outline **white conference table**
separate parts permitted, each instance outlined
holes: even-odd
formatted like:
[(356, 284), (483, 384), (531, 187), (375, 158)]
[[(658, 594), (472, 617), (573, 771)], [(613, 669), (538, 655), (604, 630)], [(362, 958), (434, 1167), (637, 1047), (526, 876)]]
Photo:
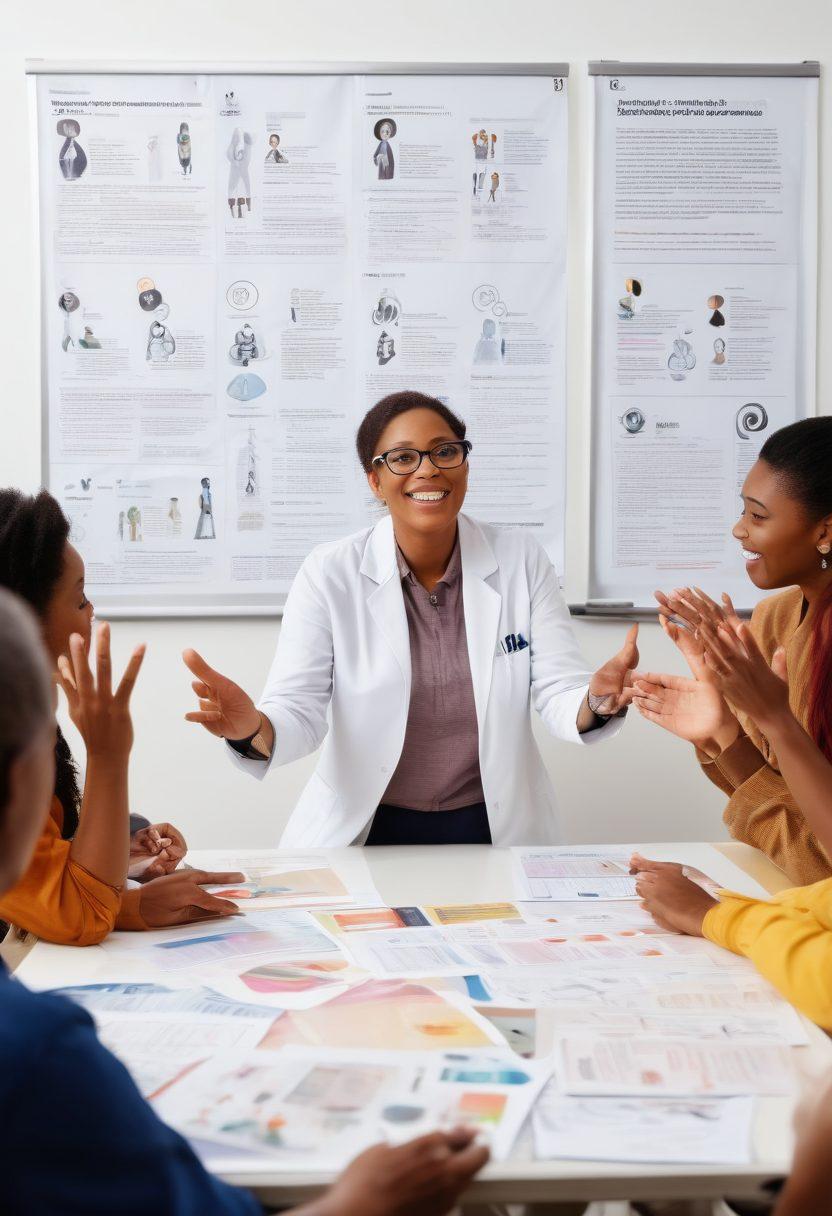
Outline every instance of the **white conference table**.
[[(792, 1098), (765, 1097), (757, 1099), (753, 1163), (745, 1165), (659, 1165), (534, 1160), (529, 1134), (521, 1136), (509, 1161), (489, 1164), (465, 1195), (465, 1202), (505, 1202), (550, 1204), (622, 1199), (645, 1200), (758, 1196), (766, 1183), (788, 1172), (792, 1146)], [(373, 847), (363, 850), (377, 888), (387, 904), (491, 902), (513, 898), (509, 850), (485, 846)], [(740, 844), (639, 844), (638, 848), (648, 856), (700, 865), (704, 858), (713, 879), (751, 895), (759, 893), (759, 886), (772, 893), (789, 885), (784, 875), (756, 850)], [(16, 971), (18, 978), (36, 988), (96, 982), (96, 975), (105, 965), (104, 952), (98, 946), (80, 949), (37, 942)], [(266, 1168), (238, 1173), (223, 1171), (223, 1178), (253, 1190), (266, 1205), (283, 1206), (307, 1201), (333, 1178), (327, 1173), (272, 1171)], [(804, 1019), (811, 1045), (793, 1048), (798, 1072), (810, 1079), (832, 1065), (832, 1046), (824, 1033)], [(542, 1009), (537, 1016), (537, 1054), (546, 1054), (552, 1040), (554, 1011)], [(212, 855), (208, 850), (192, 854), (192, 863), (210, 867)], [(322, 854), (337, 862), (340, 850), (303, 850)]]

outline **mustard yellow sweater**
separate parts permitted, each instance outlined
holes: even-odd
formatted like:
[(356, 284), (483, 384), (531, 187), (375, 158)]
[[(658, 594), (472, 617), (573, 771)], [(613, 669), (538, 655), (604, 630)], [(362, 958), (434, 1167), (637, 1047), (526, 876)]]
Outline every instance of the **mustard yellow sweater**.
[[(723, 818), (732, 836), (761, 850), (797, 884), (810, 884), (832, 876), (832, 861), (807, 825), (779, 770), (776, 757), (765, 738), (750, 719), (737, 712), (742, 732), (737, 740), (713, 761), (699, 751), (698, 758), (706, 775), (730, 797)], [(810, 648), (812, 621), (810, 612), (801, 620), (804, 599), (798, 587), (763, 600), (754, 610), (750, 628), (769, 663), (779, 645), (786, 648), (790, 705), (795, 716), (806, 728), (808, 715), (807, 695), (810, 676)]]
[(751, 960), (759, 972), (773, 984), (789, 1002), (824, 1029), (832, 1031), (832, 878), (810, 885), (781, 892), (769, 901), (762, 901), (725, 891), (720, 893), (721, 902), (706, 914), (702, 932), (711, 941)]

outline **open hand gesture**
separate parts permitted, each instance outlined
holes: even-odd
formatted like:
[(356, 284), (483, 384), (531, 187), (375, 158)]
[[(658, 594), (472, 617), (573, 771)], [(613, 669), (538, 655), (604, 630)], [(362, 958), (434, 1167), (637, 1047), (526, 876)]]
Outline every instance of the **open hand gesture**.
[(228, 739), (244, 739), (254, 734), (260, 728), (261, 716), (253, 701), (241, 687), (214, 669), (193, 648), (183, 651), (183, 661), (196, 678), (191, 684), (199, 700), (199, 710), (190, 712), (185, 715), (187, 721), (199, 723), (213, 735)]
[(628, 632), (623, 647), (611, 659), (595, 672), (590, 681), (589, 690), (592, 695), (604, 699), (596, 713), (603, 715), (614, 715), (631, 701), (634, 670), (638, 664), (639, 654), (637, 646), (638, 624), (633, 624)]
[(70, 656), (62, 655), (58, 658), (58, 678), (67, 699), (70, 717), (83, 738), (88, 756), (106, 756), (112, 759), (128, 757), (133, 741), (133, 730), (128, 703), (145, 654), (144, 644), (135, 648), (115, 693), (112, 689), (112, 673), (109, 624), (103, 623), (97, 627), (95, 642), (96, 672), (93, 676), (83, 639), (80, 634), (71, 634), (69, 641)]

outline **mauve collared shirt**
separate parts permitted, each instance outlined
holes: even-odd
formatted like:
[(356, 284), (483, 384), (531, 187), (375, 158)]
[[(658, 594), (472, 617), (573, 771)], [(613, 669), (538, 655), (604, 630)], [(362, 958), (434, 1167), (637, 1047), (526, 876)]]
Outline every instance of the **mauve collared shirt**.
[(458, 536), (447, 568), (431, 594), (415, 578), (398, 546), (396, 552), (408, 624), (411, 660), (411, 692), (403, 751), (381, 802), (420, 811), (451, 810), (484, 802), (478, 754), (478, 729), (464, 618), (461, 558)]

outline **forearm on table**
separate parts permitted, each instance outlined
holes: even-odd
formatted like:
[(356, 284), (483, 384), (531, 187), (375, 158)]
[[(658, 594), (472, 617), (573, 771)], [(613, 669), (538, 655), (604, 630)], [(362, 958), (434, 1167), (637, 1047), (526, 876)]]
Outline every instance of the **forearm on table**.
[(789, 712), (765, 725), (765, 731), (777, 756), (780, 772), (806, 822), (825, 851), (832, 857), (832, 766), (794, 716)]
[(129, 858), (129, 823), (128, 768), (126, 760), (92, 756), (88, 760), (79, 824), (72, 842), (70, 853), (72, 859), (102, 881), (120, 888), (125, 883)]
[(702, 926), (703, 933), (709, 940), (749, 959), (760, 973), (773, 984), (784, 997), (820, 1026), (832, 1029), (832, 932), (810, 912), (776, 902), (760, 901), (724, 894), (719, 905), (707, 913)]

